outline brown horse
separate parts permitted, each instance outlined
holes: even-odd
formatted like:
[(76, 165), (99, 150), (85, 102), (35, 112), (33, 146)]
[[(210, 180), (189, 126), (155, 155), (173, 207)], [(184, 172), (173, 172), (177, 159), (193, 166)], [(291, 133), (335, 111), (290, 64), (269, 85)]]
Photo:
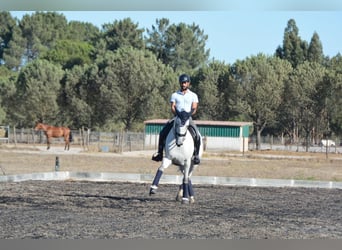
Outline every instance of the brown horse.
[(57, 127), (48, 125), (41, 123), (37, 123), (35, 127), (36, 132), (37, 131), (39, 130), (43, 130), (46, 136), (47, 140), (47, 149), (51, 148), (50, 147), (51, 139), (53, 137), (64, 137), (65, 144), (65, 148), (64, 150), (68, 149), (68, 151), (70, 147), (70, 143), (72, 140), (72, 135), (70, 129), (66, 127)]

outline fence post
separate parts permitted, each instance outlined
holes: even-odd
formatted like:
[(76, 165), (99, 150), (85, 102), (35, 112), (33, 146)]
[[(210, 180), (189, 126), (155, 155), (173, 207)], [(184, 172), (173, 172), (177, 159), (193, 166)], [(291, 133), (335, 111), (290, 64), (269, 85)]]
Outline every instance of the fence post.
[(127, 138), (129, 145), (129, 150), (131, 153), (132, 149), (132, 144), (131, 139), (131, 135), (127, 133)]
[[(33, 140), (33, 142), (34, 146), (36, 142), (35, 141), (36, 138), (35, 137), (34, 131), (35, 130), (31, 129), (31, 133)], [(29, 144), (29, 141), (28, 142)]]
[(84, 133), (83, 129), (83, 125), (82, 128), (79, 129), (80, 136), (81, 140), (81, 146), (83, 147), (83, 151), (85, 149), (84, 146), (84, 135), (83, 131)]
[(123, 139), (124, 135), (124, 132), (125, 131), (121, 130), (119, 142), (119, 147), (120, 149), (119, 150), (121, 154), (123, 151), (123, 147), (124, 137)]
[(142, 146), (144, 151), (145, 149), (145, 144), (146, 136), (146, 132), (144, 132), (143, 135), (143, 140), (142, 141), (143, 145)]
[(91, 132), (89, 127), (87, 130), (87, 135), (86, 142), (87, 148), (89, 151), (90, 139), (90, 134)]
[(55, 171), (59, 171), (60, 163), (59, 162), (59, 158), (60, 157), (56, 156), (55, 165)]
[(14, 139), (15, 147), (17, 146), (17, 140), (16, 133), (16, 129), (14, 125), (13, 128), (13, 135)]

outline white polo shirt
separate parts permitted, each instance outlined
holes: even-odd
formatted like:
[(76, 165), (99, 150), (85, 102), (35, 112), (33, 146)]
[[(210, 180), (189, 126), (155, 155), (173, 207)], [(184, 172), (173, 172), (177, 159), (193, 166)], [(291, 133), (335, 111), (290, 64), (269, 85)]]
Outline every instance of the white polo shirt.
[(171, 103), (175, 102), (176, 106), (176, 109), (180, 112), (184, 111), (189, 112), (191, 111), (192, 103), (199, 103), (197, 94), (188, 89), (184, 95), (180, 90), (179, 90), (171, 95), (170, 102)]

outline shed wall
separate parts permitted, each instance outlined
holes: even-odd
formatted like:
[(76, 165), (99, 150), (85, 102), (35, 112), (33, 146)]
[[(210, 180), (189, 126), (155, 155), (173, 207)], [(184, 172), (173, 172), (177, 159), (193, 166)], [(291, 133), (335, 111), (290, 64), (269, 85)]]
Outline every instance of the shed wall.
[[(197, 125), (198, 128), (203, 138), (204, 148), (206, 150), (228, 150), (244, 152), (248, 150), (249, 125), (239, 126), (224, 126), (202, 125)], [(145, 129), (145, 146), (150, 147), (154, 147), (157, 149), (159, 137), (159, 131), (163, 128), (164, 124), (146, 124)]]

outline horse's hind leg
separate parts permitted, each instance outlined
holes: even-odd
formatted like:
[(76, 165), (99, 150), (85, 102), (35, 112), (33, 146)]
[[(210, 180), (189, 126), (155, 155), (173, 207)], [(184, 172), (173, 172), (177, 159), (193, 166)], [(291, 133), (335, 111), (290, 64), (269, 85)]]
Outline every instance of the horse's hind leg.
[(179, 187), (178, 193), (177, 191), (176, 201), (180, 201), (178, 202), (182, 201), (183, 191), (183, 185), (182, 183)]
[(68, 135), (66, 136), (64, 136), (65, 146), (64, 150), (69, 150), (70, 148), (70, 136)]

